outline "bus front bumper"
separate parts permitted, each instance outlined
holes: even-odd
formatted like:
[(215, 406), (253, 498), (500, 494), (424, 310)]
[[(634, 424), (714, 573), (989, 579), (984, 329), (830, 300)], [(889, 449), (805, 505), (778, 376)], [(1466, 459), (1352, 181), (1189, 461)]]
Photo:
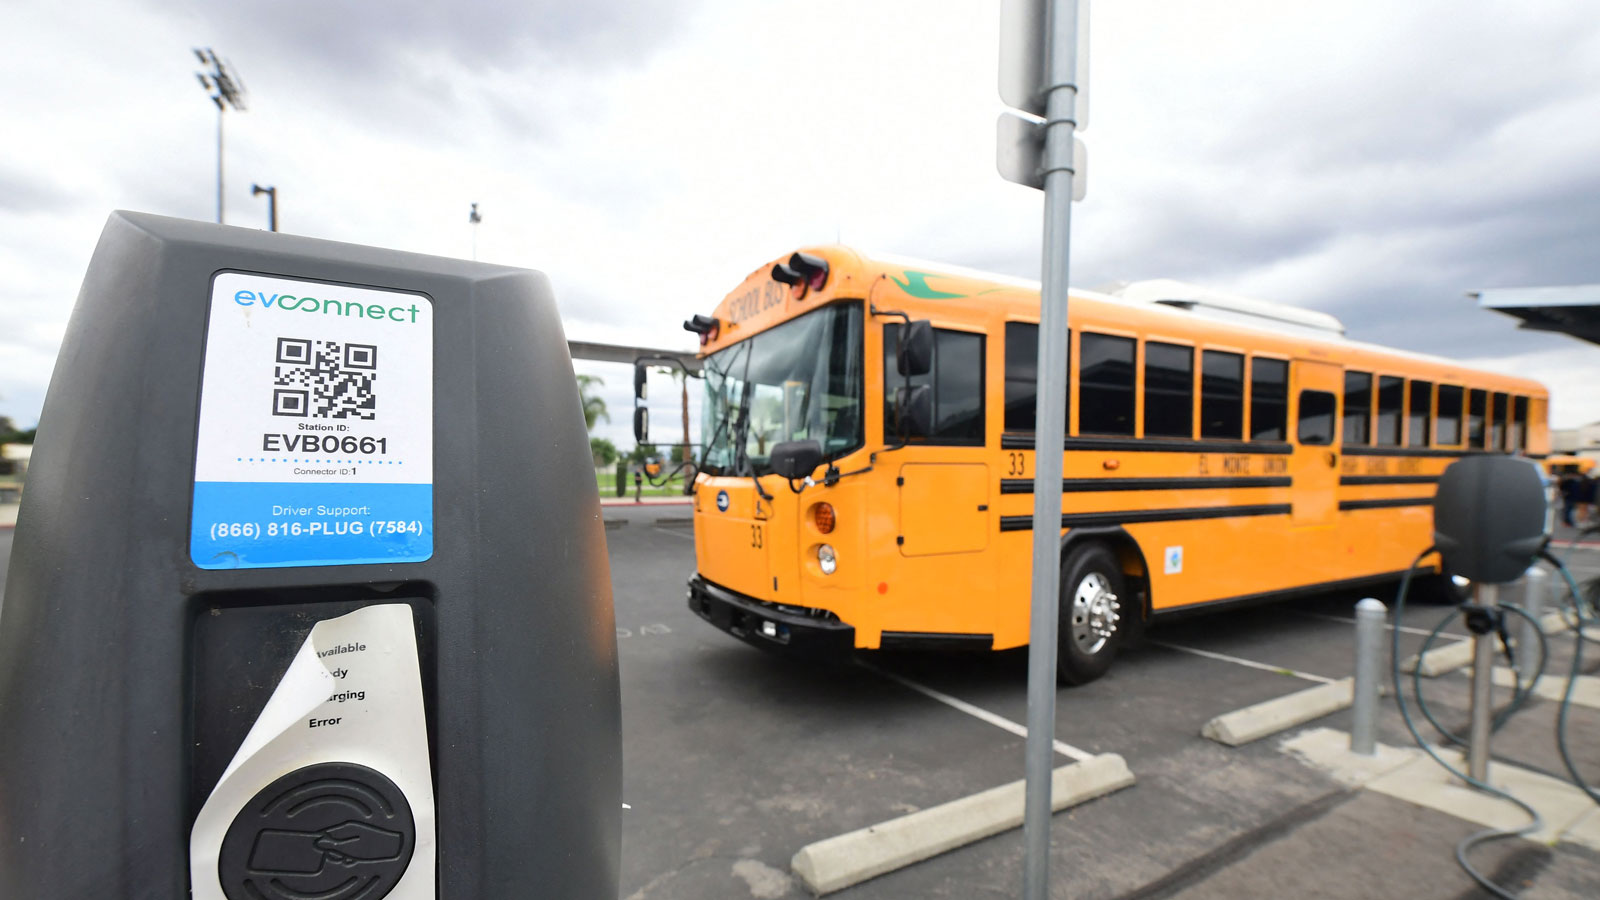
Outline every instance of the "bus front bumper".
[(715, 627), (746, 642), (770, 651), (799, 657), (846, 659), (853, 652), (855, 644), (855, 628), (832, 617), (821, 618), (748, 597), (710, 582), (697, 575), (689, 580), (687, 601), (690, 609)]

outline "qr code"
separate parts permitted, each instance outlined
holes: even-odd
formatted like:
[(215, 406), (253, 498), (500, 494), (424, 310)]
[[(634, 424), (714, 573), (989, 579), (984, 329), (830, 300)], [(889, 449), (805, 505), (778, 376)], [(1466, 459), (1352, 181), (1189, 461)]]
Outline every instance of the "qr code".
[(279, 416), (375, 420), (376, 414), (377, 348), (372, 345), (280, 337), (277, 342), (272, 414)]

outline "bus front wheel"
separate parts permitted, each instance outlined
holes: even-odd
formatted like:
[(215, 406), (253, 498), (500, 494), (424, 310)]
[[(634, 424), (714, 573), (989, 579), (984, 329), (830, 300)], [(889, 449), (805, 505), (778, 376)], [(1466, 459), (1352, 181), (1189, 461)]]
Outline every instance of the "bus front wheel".
[(1125, 578), (1114, 554), (1101, 543), (1079, 545), (1069, 553), (1063, 566), (1059, 600), (1058, 651), (1057, 669), (1061, 681), (1071, 685), (1080, 685), (1095, 680), (1109, 669), (1125, 629), (1122, 625), (1128, 600)]

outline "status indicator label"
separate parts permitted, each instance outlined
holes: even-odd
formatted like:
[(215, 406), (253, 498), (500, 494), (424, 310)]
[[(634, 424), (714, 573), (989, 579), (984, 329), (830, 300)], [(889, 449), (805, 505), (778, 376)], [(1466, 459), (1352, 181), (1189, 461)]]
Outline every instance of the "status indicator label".
[(420, 562), (432, 556), (433, 321), (431, 300), (420, 294), (295, 280), (227, 271), (213, 280), (201, 396), (189, 553), (196, 566), (211, 569)]

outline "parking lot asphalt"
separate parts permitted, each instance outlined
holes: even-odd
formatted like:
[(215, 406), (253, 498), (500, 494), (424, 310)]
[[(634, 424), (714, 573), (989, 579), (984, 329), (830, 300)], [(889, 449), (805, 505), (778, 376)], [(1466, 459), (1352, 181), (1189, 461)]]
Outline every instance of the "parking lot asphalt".
[[(806, 844), (1015, 780), (1022, 776), (1022, 737), (937, 699), (943, 695), (1018, 724), (1025, 722), (1026, 651), (974, 654), (867, 653), (855, 663), (827, 667), (795, 663), (761, 652), (710, 627), (686, 608), (683, 586), (694, 565), (687, 509), (606, 508), (621, 671), (625, 760), (621, 897), (636, 900), (809, 897), (789, 871), (790, 857)], [(1330, 595), (1156, 626), (1097, 683), (1058, 691), (1056, 738), (1078, 749), (1122, 754), (1137, 778), (1135, 786), (1055, 815), (1052, 836), (1052, 896), (1063, 898), (1409, 897), (1421, 900), (1483, 896), (1453, 861), (1454, 844), (1479, 826), (1379, 794), (1350, 790), (1279, 750), (1277, 737), (1231, 749), (1198, 736), (1212, 716), (1350, 674), (1353, 595)], [(1016, 829), (830, 895), (838, 898), (1013, 897), (1018, 894), (1024, 847)], [(1473, 851), (1475, 864), (1537, 898), (1594, 897), (1600, 884), (1600, 855), (1566, 844), (1550, 847), (1508, 840)], [(1555, 704), (1537, 700), (1496, 738), (1495, 752), (1517, 763), (1560, 772), (1552, 738)], [(1458, 673), (1428, 681), (1424, 688), (1447, 729), (1465, 729), (1468, 679)], [(1580, 710), (1572, 718), (1573, 744), (1592, 780), (1600, 780), (1600, 711)], [(1383, 702), (1379, 740), (1399, 747), (1410, 741), (1391, 703)], [(1427, 630), (1447, 612), (1441, 606), (1408, 606), (1403, 628)], [(1580, 576), (1600, 573), (1600, 554), (1582, 552), (1573, 560)], [(1570, 638), (1553, 641), (1552, 670), (1569, 664)], [(13, 532), (0, 528), (0, 583), (4, 580)], [(1349, 729), (1348, 713), (1337, 713), (1314, 724)], [(1414, 652), (1423, 637), (1403, 630), (1402, 653)], [(1584, 668), (1600, 669), (1600, 652), (1593, 652)]]
[[(808, 897), (788, 871), (790, 857), (806, 844), (1019, 779), (1024, 739), (929, 696), (945, 695), (1017, 724), (1025, 722), (1026, 651), (973, 654), (864, 653), (856, 664), (831, 667), (796, 663), (764, 653), (715, 630), (685, 608), (683, 587), (694, 566), (687, 512), (607, 508), (622, 674), (625, 756), (623, 898)], [(1351, 618), (1358, 594), (1340, 594), (1157, 625), (1097, 683), (1058, 691), (1056, 738), (1084, 751), (1121, 753), (1138, 779), (1136, 786), (1060, 813), (1053, 824), (1052, 896), (1080, 898), (1293, 896), (1454, 898), (1477, 896), (1474, 884), (1454, 865), (1453, 844), (1479, 826), (1384, 796), (1353, 792), (1279, 751), (1275, 738), (1232, 749), (1199, 737), (1211, 717), (1316, 684), (1315, 679), (1347, 677), (1353, 671)], [(841, 891), (839, 898), (1012, 897), (1020, 890), (1021, 831), (1011, 831)], [(1600, 857), (1567, 844), (1552, 852), (1520, 841), (1475, 850), (1475, 862), (1536, 883), (1543, 897), (1582, 897), (1600, 880)], [(1554, 705), (1545, 702), (1517, 719), (1495, 748), (1520, 761), (1559, 770), (1551, 733)], [(1467, 679), (1448, 675), (1426, 687), (1446, 727), (1465, 726)], [(1574, 738), (1600, 773), (1600, 712), (1574, 716)], [(1403, 628), (1426, 631), (1448, 612), (1437, 605), (1408, 607)], [(1379, 739), (1398, 746), (1410, 742), (1400, 720), (1386, 701)], [(1402, 653), (1415, 652), (1423, 637), (1408, 630), (1400, 634)], [(1348, 712), (1316, 723), (1348, 730)], [(1580, 570), (1592, 576), (1598, 568), (1583, 557)], [(1329, 842), (1345, 849), (1335, 855), (1317, 848)], [(1552, 663), (1565, 666), (1568, 651), (1558, 649)], [(1349, 853), (1378, 854), (1379, 866)]]

